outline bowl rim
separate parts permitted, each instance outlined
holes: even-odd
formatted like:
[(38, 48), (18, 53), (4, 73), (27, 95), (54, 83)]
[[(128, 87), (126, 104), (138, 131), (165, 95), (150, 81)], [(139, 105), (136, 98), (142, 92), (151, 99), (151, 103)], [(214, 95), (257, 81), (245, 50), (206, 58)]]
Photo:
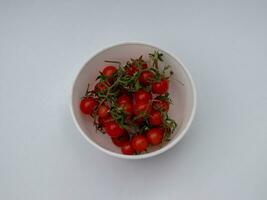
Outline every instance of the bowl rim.
[[(75, 125), (83, 137), (92, 145), (97, 149), (111, 156), (118, 158), (135, 160), (139, 159), (143, 159), (153, 157), (167, 151), (176, 145), (184, 136), (188, 131), (188, 130), (191, 125), (194, 118), (196, 112), (197, 102), (197, 96), (195, 84), (193, 80), (190, 72), (186, 66), (175, 56), (171, 53), (169, 51), (163, 50), (155, 45), (153, 45), (143, 42), (138, 42), (133, 41), (129, 42), (122, 42), (111, 45), (106, 47), (99, 50), (95, 53), (91, 55), (87, 61), (81, 67), (76, 74), (74, 79), (72, 83), (70, 94), (70, 100), (69, 104), (71, 115)], [(168, 54), (169, 56), (174, 58), (181, 66), (185, 73), (188, 78), (192, 88), (193, 105), (188, 122), (186, 123), (185, 127), (182, 131), (178, 136), (178, 137), (172, 140), (173, 141), (162, 148), (161, 148), (153, 152), (143, 154), (135, 155), (126, 155), (117, 153), (110, 151), (99, 145), (89, 138), (84, 131), (83, 131), (78, 123), (74, 113), (73, 104), (73, 96), (74, 86), (81, 72), (88, 63), (95, 57), (100, 54), (104, 51), (120, 46), (124, 46), (125, 45), (143, 45), (158, 49), (164, 53), (164, 54)]]

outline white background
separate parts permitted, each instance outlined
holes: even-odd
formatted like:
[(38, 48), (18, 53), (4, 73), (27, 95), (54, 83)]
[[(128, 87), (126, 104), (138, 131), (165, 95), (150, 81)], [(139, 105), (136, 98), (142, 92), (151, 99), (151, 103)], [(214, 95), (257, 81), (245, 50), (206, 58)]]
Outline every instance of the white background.
[[(110, 199), (118, 200), (133, 199), (158, 200), (163, 199), (202, 200), (267, 200), (267, 21), (267, 1), (261, 1), (157, 1), (85, 1), (8, 1), (0, 0), (0, 200), (56, 200)], [(188, 66), (196, 83), (198, 94), (198, 107), (196, 116), (192, 126), (183, 140), (171, 150), (157, 157), (139, 161), (130, 161), (113, 158), (95, 149), (83, 138), (73, 124), (68, 107), (70, 89), (76, 73), (92, 54), (104, 47), (122, 41), (144, 41), (161, 47), (175, 54)]]

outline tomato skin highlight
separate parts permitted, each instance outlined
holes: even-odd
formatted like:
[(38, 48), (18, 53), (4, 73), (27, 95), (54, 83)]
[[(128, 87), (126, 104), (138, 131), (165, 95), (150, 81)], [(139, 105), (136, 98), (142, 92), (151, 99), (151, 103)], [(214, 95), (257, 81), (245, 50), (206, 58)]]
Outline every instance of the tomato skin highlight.
[(130, 142), (125, 142), (121, 147), (121, 152), (126, 155), (133, 155), (135, 152)]
[(158, 82), (156, 82), (152, 84), (152, 92), (156, 94), (164, 94), (168, 91), (169, 85), (169, 83), (167, 79), (162, 79)]
[(127, 95), (124, 94), (120, 96), (117, 100), (117, 104), (120, 104), (121, 105), (125, 103), (130, 102), (131, 104), (132, 100), (131, 97)]
[(120, 136), (123, 135), (124, 131), (124, 129), (120, 127), (118, 123), (116, 122), (109, 122), (105, 124), (104, 123), (104, 128), (107, 133), (110, 137), (114, 137), (115, 138)]
[(135, 102), (133, 105), (133, 112), (135, 116), (137, 116), (141, 114), (148, 115), (151, 111), (152, 107), (150, 103), (151, 102), (146, 102), (142, 101), (140, 102)]
[(159, 128), (154, 128), (150, 129), (148, 132), (147, 130), (146, 137), (147, 139), (150, 144), (155, 145), (160, 145), (158, 144), (162, 143), (163, 135), (164, 135), (163, 131)]
[(152, 126), (158, 126), (162, 124), (162, 119), (161, 112), (154, 110), (150, 113), (149, 117), (149, 121)]
[(104, 76), (109, 77), (111, 77), (117, 70), (117, 68), (113, 66), (106, 66), (103, 70), (103, 72), (102, 72)]
[(85, 97), (87, 98), (83, 98), (80, 103), (80, 108), (81, 112), (85, 114), (90, 115), (93, 113), (95, 106), (96, 108), (97, 102), (94, 98), (90, 97)]
[(142, 152), (146, 150), (148, 146), (148, 143), (146, 137), (145, 137), (141, 135), (137, 135), (135, 136), (134, 136), (131, 142), (131, 144), (133, 148), (136, 152)]
[(145, 102), (149, 102), (152, 98), (152, 96), (150, 92), (146, 92), (145, 90), (141, 89), (139, 90), (138, 91), (134, 93), (134, 98), (136, 103), (137, 101), (137, 103), (142, 101)]

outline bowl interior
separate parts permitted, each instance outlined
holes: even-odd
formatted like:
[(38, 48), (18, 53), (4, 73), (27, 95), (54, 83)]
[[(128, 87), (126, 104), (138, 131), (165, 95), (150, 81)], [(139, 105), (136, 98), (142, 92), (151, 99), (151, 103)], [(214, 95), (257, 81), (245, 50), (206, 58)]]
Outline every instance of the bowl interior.
[[(162, 68), (165, 65), (171, 65), (174, 73), (170, 82), (170, 95), (174, 103), (170, 107), (169, 115), (177, 122), (178, 126), (175, 133), (172, 135), (172, 139), (166, 146), (170, 145), (182, 137), (192, 114), (194, 101), (193, 85), (187, 73), (183, 67), (182, 64), (169, 54), (164, 51), (152, 46), (143, 44), (120, 44), (106, 49), (97, 54), (86, 63), (79, 73), (73, 85), (72, 98), (72, 105), (73, 114), (77, 124), (80, 128), (85, 136), (99, 146), (113, 153), (121, 154), (120, 149), (114, 145), (109, 137), (105, 134), (96, 131), (91, 118), (82, 114), (79, 109), (80, 99), (85, 93), (88, 83), (90, 83), (93, 89), (98, 72), (102, 70), (104, 66), (108, 64), (103, 61), (108, 60), (117, 60), (124, 64), (131, 58), (137, 58), (141, 55), (143, 55), (144, 60), (148, 60), (148, 54), (158, 50), (164, 54), (163, 58), (164, 62), (160, 64)], [(156, 151), (160, 147), (156, 147), (150, 151)], [(179, 81), (183, 83), (184, 85), (180, 84)]]

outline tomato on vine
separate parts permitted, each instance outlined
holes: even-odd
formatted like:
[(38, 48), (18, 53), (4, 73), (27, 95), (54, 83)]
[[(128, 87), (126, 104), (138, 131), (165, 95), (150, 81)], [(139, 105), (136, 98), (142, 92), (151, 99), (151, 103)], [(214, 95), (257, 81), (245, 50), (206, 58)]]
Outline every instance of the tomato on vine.
[(97, 105), (97, 101), (94, 98), (90, 97), (86, 97), (85, 99), (84, 97), (80, 103), (80, 108), (81, 112), (84, 112), (82, 113), (90, 115), (92, 114), (94, 110)]
[(107, 77), (111, 77), (117, 70), (117, 68), (113, 66), (106, 66), (103, 71), (103, 75)]
[(106, 90), (110, 87), (110, 83), (106, 81), (104, 82), (100, 82), (95, 85), (95, 91), (98, 92), (103, 92), (108, 91)]
[(152, 126), (158, 126), (162, 124), (162, 119), (161, 112), (154, 110), (150, 113), (149, 117), (149, 121)]
[(146, 137), (149, 143), (153, 145), (157, 145), (161, 143), (163, 138), (164, 133), (163, 132), (161, 129), (157, 128), (153, 128), (151, 129), (146, 133)]
[(130, 138), (128, 134), (125, 132), (124, 134), (116, 138), (111, 138), (113, 143), (114, 144), (119, 147), (120, 147), (126, 143), (127, 142), (129, 142)]
[(135, 151), (140, 153), (141, 152), (145, 151), (147, 149), (148, 145), (148, 143), (146, 137), (145, 137), (142, 135), (137, 135), (135, 136), (134, 136), (131, 142), (131, 144), (132, 146)]
[(98, 120), (99, 124), (103, 126), (104, 125), (109, 122), (115, 121), (114, 120), (110, 114), (107, 115), (107, 116), (103, 118), (99, 117)]
[(122, 128), (120, 126), (117, 122), (109, 122), (104, 125), (105, 130), (109, 136), (115, 138), (121, 136), (124, 132), (125, 130)]
[(119, 103), (118, 105), (120, 109), (121, 107), (126, 115), (130, 115), (130, 117), (133, 113), (133, 104), (130, 102), (127, 102), (123, 103)]
[(133, 109), (134, 115), (138, 116), (141, 115), (148, 115), (151, 111), (152, 108), (150, 102), (147, 102), (142, 101), (138, 102), (135, 102), (133, 105)]
[(127, 66), (125, 68), (126, 74), (130, 75), (128, 76), (133, 76), (135, 73), (139, 71), (137, 67), (136, 66), (132, 64), (133, 65)]
[(139, 90), (134, 93), (134, 96), (135, 102), (149, 102), (152, 98), (152, 97), (151, 93), (144, 90), (145, 89), (141, 89)]
[(109, 107), (108, 106), (103, 104), (104, 105), (100, 105), (98, 108), (98, 115), (100, 118), (104, 118), (108, 116), (109, 114)]
[(148, 85), (154, 78), (154, 74), (150, 71), (143, 71), (140, 75), (139, 79), (138, 79), (141, 84), (144, 85)]
[(144, 62), (144, 63), (141, 64), (142, 68), (144, 69), (148, 68), (148, 64)]
[(164, 94), (168, 91), (169, 85), (169, 81), (166, 79), (161, 79), (161, 80), (156, 82), (152, 84), (152, 92), (156, 94)]
[[(96, 129), (110, 137), (113, 144), (120, 148), (122, 154), (129, 155), (133, 155), (150, 151), (149, 145), (158, 145), (168, 141), (177, 126), (176, 122), (168, 116), (168, 111), (171, 100), (168, 93), (169, 85), (169, 78), (174, 72), (169, 71), (170, 75), (166, 74), (170, 66), (161, 66), (160, 62), (163, 62), (163, 53), (156, 51), (148, 55), (150, 61), (145, 61), (142, 56), (135, 59), (131, 59), (124, 65), (118, 61), (104, 61), (112, 64), (105, 66), (103, 70), (99, 74), (96, 79), (96, 84), (93, 90), (89, 90), (89, 84), (85, 94), (80, 102), (80, 108), (81, 112), (92, 117)], [(117, 63), (119, 66), (112, 66)]]
[(154, 109), (159, 110), (165, 112), (167, 112), (169, 109), (169, 102), (166, 100), (162, 100), (159, 98), (155, 98), (155, 100), (154, 100), (152, 105)]
[(119, 97), (118, 96), (117, 103), (118, 104), (120, 104), (121, 105), (125, 103), (132, 103), (132, 100), (130, 96), (123, 94), (125, 95), (123, 95)]
[(126, 155), (133, 155), (135, 152), (130, 142), (124, 142), (126, 143), (122, 144), (121, 148), (121, 152)]

